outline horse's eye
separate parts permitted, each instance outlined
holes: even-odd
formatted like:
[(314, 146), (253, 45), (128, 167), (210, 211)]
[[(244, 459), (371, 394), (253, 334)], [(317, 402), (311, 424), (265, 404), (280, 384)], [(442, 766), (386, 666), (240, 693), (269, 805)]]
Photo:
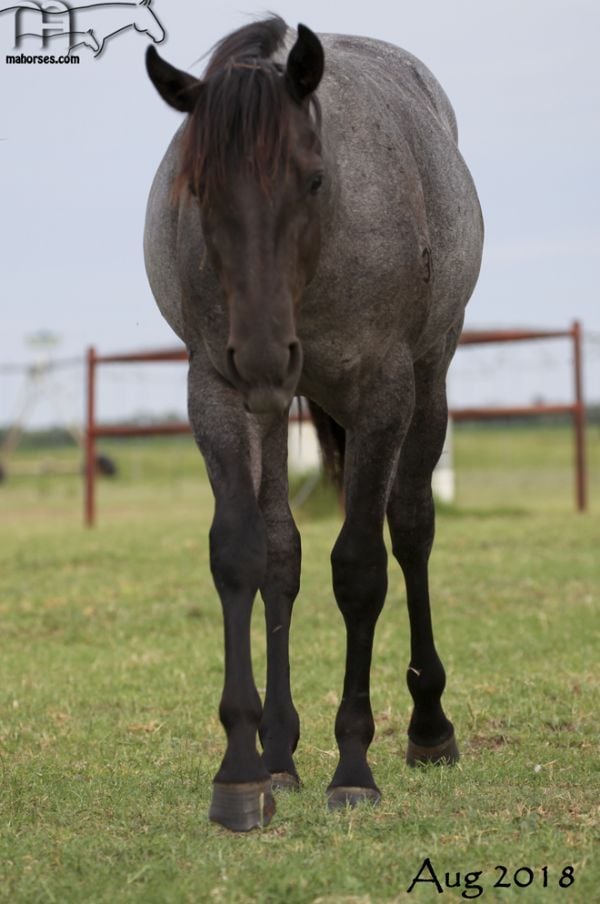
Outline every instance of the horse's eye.
[(323, 179), (322, 174), (316, 174), (312, 179), (310, 185), (310, 193), (314, 195), (318, 193), (322, 185)]

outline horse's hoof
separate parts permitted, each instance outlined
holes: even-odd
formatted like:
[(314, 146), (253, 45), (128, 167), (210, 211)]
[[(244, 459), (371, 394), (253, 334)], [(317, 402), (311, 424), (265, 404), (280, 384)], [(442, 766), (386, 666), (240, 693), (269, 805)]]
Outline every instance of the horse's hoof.
[(417, 745), (409, 737), (406, 758), (406, 762), (411, 768), (419, 764), (454, 765), (459, 759), (459, 752), (454, 732), (447, 740), (435, 746), (428, 747)]
[(327, 802), (329, 810), (345, 809), (347, 807), (355, 807), (364, 802), (366, 802), (374, 806), (380, 802), (381, 798), (381, 794), (377, 789), (366, 787), (339, 786), (327, 790)]
[(281, 790), (288, 791), (298, 791), (301, 786), (300, 778), (288, 772), (276, 772), (271, 774), (272, 790), (277, 791)]
[(265, 781), (231, 784), (214, 782), (212, 799), (209, 814), (209, 819), (234, 832), (245, 832), (257, 828), (263, 828), (267, 826), (275, 812), (276, 806), (272, 791), (271, 779)]

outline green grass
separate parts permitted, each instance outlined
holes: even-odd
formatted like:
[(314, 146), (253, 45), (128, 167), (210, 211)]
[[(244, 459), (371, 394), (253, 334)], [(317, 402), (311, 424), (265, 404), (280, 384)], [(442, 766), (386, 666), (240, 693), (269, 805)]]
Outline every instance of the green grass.
[[(574, 450), (574, 437), (571, 429), (556, 426), (508, 427), (489, 425), (462, 425), (454, 429), (454, 453), (457, 470), (457, 490), (459, 503), (464, 507), (488, 507), (492, 506), (539, 510), (543, 509), (562, 510), (574, 505), (575, 493)], [(587, 436), (588, 482), (590, 499), (600, 503), (600, 429), (598, 425), (588, 427)]]
[[(597, 436), (590, 440), (592, 514), (572, 513), (569, 434), (562, 430), (508, 432), (468, 429), (455, 432), (459, 495), (456, 506), (441, 511), (431, 571), (436, 637), (449, 676), (445, 705), (456, 726), (463, 759), (455, 769), (406, 769), (403, 757), (410, 706), (404, 680), (409, 638), (399, 569), (391, 562), (389, 599), (378, 626), (372, 684), (377, 731), (370, 758), (384, 797), (380, 808), (328, 814), (323, 795), (336, 763), (333, 723), (341, 686), (344, 651), (342, 622), (332, 597), (328, 558), (339, 524), (335, 506), (318, 499), (299, 510), (304, 552), (303, 584), (295, 612), (292, 646), (293, 688), (303, 730), (297, 761), (305, 786), (299, 795), (280, 796), (272, 827), (239, 838), (209, 825), (206, 816), (212, 780), (224, 745), (216, 708), (222, 684), (221, 614), (208, 571), (207, 531), (213, 501), (198, 456), (187, 441), (132, 443), (107, 447), (118, 457), (120, 476), (99, 486), (99, 528), (82, 531), (79, 481), (69, 477), (16, 478), (0, 487), (0, 900), (14, 902), (368, 902), (464, 900), (465, 873), (480, 871), (485, 901), (596, 901), (599, 882), (598, 635), (599, 546)], [(427, 856), (441, 879), (460, 871), (462, 886), (439, 895), (431, 883), (406, 891)], [(510, 869), (505, 881), (521, 866), (535, 870), (530, 888), (494, 888), (500, 863)], [(257, 605), (253, 630), (257, 685), (265, 683), (262, 615)], [(574, 866), (574, 885), (558, 887), (562, 869)]]

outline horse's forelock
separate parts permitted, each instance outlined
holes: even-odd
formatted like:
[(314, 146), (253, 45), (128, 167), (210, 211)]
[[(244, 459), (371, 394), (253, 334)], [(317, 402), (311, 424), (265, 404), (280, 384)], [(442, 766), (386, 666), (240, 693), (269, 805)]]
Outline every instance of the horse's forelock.
[(192, 190), (203, 203), (224, 185), (228, 167), (245, 167), (257, 178), (263, 190), (268, 192), (278, 166), (290, 156), (290, 123), (289, 112), (292, 101), (287, 92), (281, 66), (269, 59), (283, 42), (287, 26), (278, 16), (238, 29), (217, 44), (208, 64), (196, 107), (190, 116), (183, 137), (180, 169), (174, 188), (175, 198)]
[(190, 189), (204, 202), (227, 182), (227, 169), (246, 169), (257, 178), (263, 190), (267, 192), (279, 163), (288, 157), (290, 137), (289, 116), (289, 102), (281, 76), (271, 64), (231, 61), (224, 69), (204, 82), (194, 112), (190, 115), (183, 139), (181, 166), (176, 188), (177, 194)]
[(251, 57), (268, 60), (283, 44), (287, 28), (285, 21), (277, 15), (273, 15), (266, 19), (248, 24), (227, 35), (214, 45), (205, 73), (205, 79), (222, 68), (232, 59), (238, 60)]

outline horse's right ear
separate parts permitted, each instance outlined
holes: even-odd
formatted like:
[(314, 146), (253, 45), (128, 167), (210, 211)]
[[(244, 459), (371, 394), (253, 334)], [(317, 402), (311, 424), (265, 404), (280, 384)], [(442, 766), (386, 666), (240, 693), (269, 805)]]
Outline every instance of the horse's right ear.
[(163, 60), (154, 47), (150, 44), (146, 53), (146, 66), (149, 77), (160, 95), (170, 106), (182, 112), (189, 113), (193, 111), (200, 92), (202, 88), (202, 82), (190, 75), (180, 70)]

